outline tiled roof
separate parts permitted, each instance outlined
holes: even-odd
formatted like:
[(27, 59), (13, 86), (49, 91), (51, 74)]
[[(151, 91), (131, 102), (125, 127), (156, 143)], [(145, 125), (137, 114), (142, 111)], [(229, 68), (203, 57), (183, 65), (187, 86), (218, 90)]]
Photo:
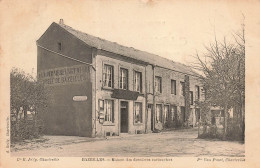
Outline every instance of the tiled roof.
[(131, 47), (127, 47), (119, 44), (90, 35), (74, 29), (71, 27), (64, 24), (59, 24), (55, 23), (58, 25), (88, 45), (93, 47), (113, 53), (121, 55), (152, 64), (152, 65), (156, 65), (162, 67), (185, 73), (186, 74), (194, 75), (198, 76), (198, 74), (191, 69), (191, 67), (185, 65), (162, 57), (157, 55), (153, 54), (143, 51), (135, 49)]

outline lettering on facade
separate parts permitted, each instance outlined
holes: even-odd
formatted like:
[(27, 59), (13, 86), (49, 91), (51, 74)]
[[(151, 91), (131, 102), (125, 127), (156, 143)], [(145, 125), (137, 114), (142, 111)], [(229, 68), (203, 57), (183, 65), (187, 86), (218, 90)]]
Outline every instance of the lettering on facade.
[(76, 65), (78, 66), (66, 67), (51, 69), (39, 72), (38, 75), (38, 79), (39, 81), (43, 81), (43, 83), (48, 85), (61, 84), (76, 83), (84, 81), (90, 80), (90, 70), (88, 66)]

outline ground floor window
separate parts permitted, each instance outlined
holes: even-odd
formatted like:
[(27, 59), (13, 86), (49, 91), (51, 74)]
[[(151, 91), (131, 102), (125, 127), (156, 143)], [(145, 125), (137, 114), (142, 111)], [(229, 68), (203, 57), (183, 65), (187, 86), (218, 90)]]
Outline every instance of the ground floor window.
[(162, 122), (162, 105), (161, 104), (157, 104), (156, 107), (156, 122)]
[(135, 102), (134, 113), (134, 119), (135, 123), (142, 123), (142, 103), (138, 102)]
[(108, 122), (112, 122), (113, 124), (114, 120), (114, 101), (112, 100), (105, 100), (104, 109), (105, 117), (105, 121)]
[(177, 106), (171, 106), (171, 120), (177, 120)]
[(165, 122), (169, 120), (170, 119), (169, 106), (170, 105), (165, 105), (164, 108), (164, 116)]

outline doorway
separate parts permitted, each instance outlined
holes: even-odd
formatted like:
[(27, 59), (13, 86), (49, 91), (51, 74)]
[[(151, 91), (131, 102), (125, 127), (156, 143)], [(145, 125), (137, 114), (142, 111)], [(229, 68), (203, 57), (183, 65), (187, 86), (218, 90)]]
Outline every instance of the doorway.
[(148, 119), (146, 120), (150, 121), (150, 125), (148, 125), (148, 130), (150, 131), (151, 130), (152, 132), (153, 128), (153, 122), (154, 124), (153, 119), (153, 104), (148, 104)]
[(120, 128), (121, 128), (120, 132), (123, 133), (128, 133), (128, 102), (124, 101), (122, 101), (120, 105)]
[(183, 106), (181, 106), (181, 109), (182, 121), (184, 124), (186, 116), (185, 115), (185, 107)]

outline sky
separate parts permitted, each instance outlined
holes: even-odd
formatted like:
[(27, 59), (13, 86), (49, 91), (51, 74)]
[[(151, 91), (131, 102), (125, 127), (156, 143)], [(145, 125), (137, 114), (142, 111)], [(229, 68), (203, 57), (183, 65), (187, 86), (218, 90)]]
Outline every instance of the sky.
[[(198, 0), (194, 1), (172, 1), (164, 0), (160, 1), (144, 0), (137, 0), (129, 1), (125, 0), (105, 1), (77, 1), (67, 0), (61, 1), (57, 0), (49, 1), (40, 1), (32, 0), (24, 1), (2, 0), (0, 10), (4, 11), (1, 15), (1, 27), (0, 31), (1, 45), (1, 54), (5, 57), (1, 60), (1, 66), (6, 68), (17, 67), (22, 69), (26, 72), (35, 74), (37, 69), (37, 51), (36, 42), (49, 26), (53, 22), (58, 22), (62, 18), (65, 24), (83, 32), (111, 41), (130, 47), (156, 54), (169, 59), (189, 65), (195, 59), (192, 57), (197, 51), (202, 54), (205, 46), (214, 39), (214, 33), (215, 31), (218, 39), (222, 40), (224, 36), (231, 37), (231, 34), (239, 30), (243, 19), (242, 12), (246, 18), (245, 22), (251, 22), (246, 28), (249, 36), (259, 36), (260, 32), (260, 24), (259, 17), (255, 17), (258, 11), (254, 6), (260, 4), (257, 2), (248, 3), (248, 1), (202, 1)], [(254, 27), (258, 26), (259, 30)]]

